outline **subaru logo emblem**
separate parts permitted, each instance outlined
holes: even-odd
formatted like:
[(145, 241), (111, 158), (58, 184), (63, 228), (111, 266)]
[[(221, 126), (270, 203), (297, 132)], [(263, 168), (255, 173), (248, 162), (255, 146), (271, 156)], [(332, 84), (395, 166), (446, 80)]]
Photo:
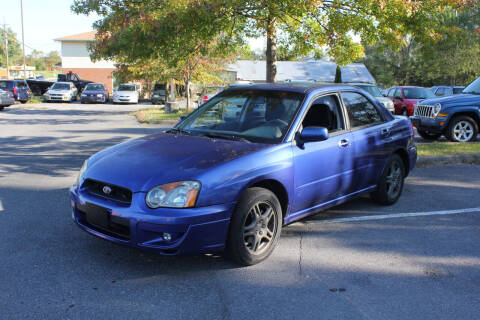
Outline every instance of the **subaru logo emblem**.
[(104, 194), (109, 195), (112, 191), (112, 189), (108, 186), (104, 186), (102, 190)]

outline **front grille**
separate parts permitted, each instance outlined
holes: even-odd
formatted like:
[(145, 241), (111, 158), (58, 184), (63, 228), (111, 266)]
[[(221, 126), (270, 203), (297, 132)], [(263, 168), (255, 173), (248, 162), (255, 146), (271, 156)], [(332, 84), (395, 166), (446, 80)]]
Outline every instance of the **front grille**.
[(434, 118), (433, 115), (433, 106), (423, 105), (416, 105), (415, 107), (414, 114), (415, 116), (419, 116), (429, 118)]
[(128, 219), (112, 215), (107, 209), (87, 202), (82, 205), (77, 203), (76, 208), (81, 214), (81, 222), (90, 228), (110, 236), (124, 240), (130, 240), (130, 224)]
[[(86, 179), (82, 186), (87, 192), (95, 195), (116, 201), (126, 204), (130, 205), (132, 200), (132, 193), (129, 189), (111, 184), (91, 179)], [(104, 191), (104, 187), (110, 188), (111, 192), (106, 194)]]

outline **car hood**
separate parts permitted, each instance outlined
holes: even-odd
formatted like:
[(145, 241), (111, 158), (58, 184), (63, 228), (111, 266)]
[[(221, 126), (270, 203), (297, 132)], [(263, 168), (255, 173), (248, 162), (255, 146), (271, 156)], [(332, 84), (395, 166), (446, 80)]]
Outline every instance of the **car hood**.
[(132, 96), (136, 95), (136, 92), (134, 91), (116, 91), (115, 93), (119, 95), (128, 96)]
[(423, 99), (422, 104), (429, 105), (434, 105), (439, 103), (443, 106), (455, 105), (456, 106), (468, 105), (469, 106), (476, 105), (480, 105), (480, 95), (470, 94), (458, 94), (454, 95), (436, 98), (424, 100)]
[(198, 136), (177, 135), (165, 133), (159, 133), (123, 143), (104, 150), (92, 156), (89, 160), (85, 177), (121, 186), (128, 188), (134, 192), (147, 191), (154, 186), (171, 182), (196, 179), (204, 172), (211, 168), (270, 146), (266, 144), (252, 143), (215, 139)]
[(419, 102), (420, 101), (422, 100), (420, 99), (404, 99), (403, 101), (407, 104), (413, 105)]
[(70, 90), (49, 90), (48, 93), (51, 94), (66, 94), (70, 93)]
[(84, 94), (91, 94), (89, 95), (96, 94), (103, 94), (105, 93), (101, 90), (85, 90), (81, 93)]
[(392, 100), (386, 97), (380, 96), (376, 96), (375, 99), (378, 100), (378, 101), (383, 103), (384, 102), (392, 101)]

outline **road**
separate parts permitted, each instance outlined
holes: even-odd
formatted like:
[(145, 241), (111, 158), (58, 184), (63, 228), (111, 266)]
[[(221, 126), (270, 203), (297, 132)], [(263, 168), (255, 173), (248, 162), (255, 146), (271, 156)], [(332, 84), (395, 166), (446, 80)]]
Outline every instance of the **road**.
[[(153, 319), (470, 319), (477, 319), (480, 311), (480, 167), (468, 165), (416, 169), (407, 180), (403, 196), (398, 203), (390, 207), (377, 206), (364, 197), (283, 228), (281, 241), (271, 257), (263, 263), (249, 267), (239, 267), (217, 255), (165, 257), (118, 246), (89, 235), (77, 228), (71, 220), (67, 191), (84, 159), (102, 148), (160, 130), (157, 126), (140, 126), (129, 113), (139, 106), (43, 104), (31, 110), (15, 106), (0, 112), (0, 319), (7, 319)], [(454, 214), (431, 214), (466, 208), (475, 208)], [(404, 216), (403, 214), (426, 212), (420, 216)]]

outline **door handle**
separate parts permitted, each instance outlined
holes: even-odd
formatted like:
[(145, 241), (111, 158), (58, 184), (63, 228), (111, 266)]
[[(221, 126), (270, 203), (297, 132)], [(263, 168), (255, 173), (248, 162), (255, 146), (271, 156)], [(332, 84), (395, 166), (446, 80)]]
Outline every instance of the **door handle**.
[(348, 147), (350, 145), (350, 141), (347, 139), (343, 139), (341, 140), (340, 140), (338, 144), (340, 148), (341, 147)]

